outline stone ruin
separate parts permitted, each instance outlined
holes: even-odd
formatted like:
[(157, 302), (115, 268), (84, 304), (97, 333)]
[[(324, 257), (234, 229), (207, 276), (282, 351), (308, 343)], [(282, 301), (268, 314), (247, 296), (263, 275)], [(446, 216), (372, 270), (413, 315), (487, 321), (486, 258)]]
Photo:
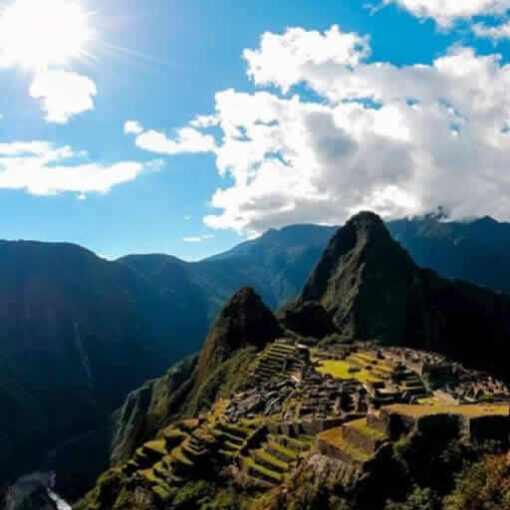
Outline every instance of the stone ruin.
[[(310, 349), (293, 341), (283, 340), (267, 346), (251, 366), (247, 384), (209, 414), (184, 421), (168, 428), (159, 440), (147, 443), (136, 451), (135, 458), (122, 469), (143, 479), (147, 493), (164, 500), (167, 484), (179, 485), (205, 471), (211, 461), (220, 462), (241, 486), (268, 489), (281, 483), (304, 462), (328, 463), (345, 485), (353, 484), (365, 474), (384, 447), (404, 433), (411, 434), (417, 431), (448, 431), (459, 437), (475, 440), (490, 438), (508, 440), (510, 417), (508, 405), (492, 406), (482, 405), (458, 406), (463, 402), (477, 403), (488, 399), (510, 401), (509, 389), (500, 381), (449, 362), (446, 358), (429, 353), (400, 348), (379, 348), (369, 344)], [(320, 363), (327, 360), (345, 361), (357, 368), (346, 378), (338, 378), (318, 371)], [(435, 365), (448, 374), (447, 383), (431, 392), (427, 375), (433, 372)], [(360, 377), (358, 371), (378, 376), (373, 379)], [(435, 400), (435, 405), (425, 405), (422, 400)]]

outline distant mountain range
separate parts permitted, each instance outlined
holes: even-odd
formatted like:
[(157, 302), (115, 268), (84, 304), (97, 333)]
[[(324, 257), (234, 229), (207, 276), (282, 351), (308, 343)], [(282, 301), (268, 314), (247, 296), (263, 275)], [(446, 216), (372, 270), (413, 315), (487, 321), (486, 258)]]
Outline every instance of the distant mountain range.
[[(144, 380), (161, 374), (176, 360), (199, 350), (210, 324), (225, 302), (241, 287), (252, 286), (273, 311), (299, 293), (337, 228), (311, 225), (297, 225), (278, 230), (271, 230), (259, 238), (242, 244), (227, 252), (199, 262), (189, 263), (167, 255), (131, 255), (115, 261), (105, 261), (84, 248), (68, 244), (0, 241), (0, 377), (0, 397), (3, 407), (0, 423), (0, 466), (6, 466), (4, 477), (22, 467), (42, 451), (61, 440), (87, 431), (119, 405), (126, 393)], [(387, 223), (389, 231), (409, 252), (418, 265), (431, 268), (449, 278), (459, 278), (494, 289), (510, 293), (510, 273), (507, 262), (510, 251), (510, 225), (487, 218), (465, 223), (448, 223), (431, 216)]]

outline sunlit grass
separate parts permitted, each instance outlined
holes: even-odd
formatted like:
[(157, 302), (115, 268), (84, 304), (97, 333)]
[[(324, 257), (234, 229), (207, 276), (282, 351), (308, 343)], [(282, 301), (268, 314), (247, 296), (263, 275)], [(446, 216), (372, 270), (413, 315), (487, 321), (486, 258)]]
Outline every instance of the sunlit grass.
[(317, 367), (317, 371), (323, 374), (332, 376), (337, 379), (356, 379), (362, 383), (373, 382), (377, 382), (382, 381), (370, 371), (365, 369), (358, 369), (353, 365), (346, 361), (332, 360), (326, 360), (321, 362), (320, 366)]

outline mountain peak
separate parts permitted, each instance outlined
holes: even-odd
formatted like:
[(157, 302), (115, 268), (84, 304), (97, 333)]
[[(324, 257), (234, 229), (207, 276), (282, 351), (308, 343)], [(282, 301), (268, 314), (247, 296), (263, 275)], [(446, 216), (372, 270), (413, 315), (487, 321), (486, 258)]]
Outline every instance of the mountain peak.
[[(298, 302), (283, 315), (283, 323), (290, 329), (306, 337), (303, 325), (316, 324), (311, 320), (315, 317), (321, 318), (319, 326), (327, 323), (317, 306), (323, 308), (337, 333), (346, 338), (357, 340), (378, 340), (383, 343), (423, 347), (450, 355), (476, 368), (488, 370), (502, 376), (505, 370), (499, 360), (508, 358), (510, 322), (509, 324), (510, 299), (467, 283), (442, 278), (432, 271), (418, 267), (403, 247), (393, 239), (380, 218), (372, 213), (363, 212), (353, 217), (335, 234), (307, 283)], [(479, 343), (483, 337), (483, 348)]]
[(345, 226), (352, 225), (359, 229), (367, 230), (376, 229), (382, 229), (386, 230), (384, 222), (380, 216), (373, 212), (369, 211), (361, 211), (349, 219)]
[(198, 379), (202, 380), (224, 361), (228, 359), (233, 352), (244, 347), (253, 346), (257, 348), (262, 348), (269, 342), (274, 340), (281, 334), (281, 330), (275, 317), (251, 287), (244, 287), (233, 296), (220, 313), (210, 330), (200, 356), (198, 370)]
[[(343, 279), (346, 270), (364, 267), (367, 260), (383, 260), (393, 255), (399, 258), (410, 259), (405, 251), (393, 240), (382, 219), (372, 212), (364, 211), (353, 216), (333, 237), (303, 291), (302, 300), (307, 300), (324, 301), (328, 294), (328, 286), (332, 290), (331, 285), (335, 279)], [(330, 296), (333, 301), (338, 301), (334, 296)]]
[[(382, 219), (372, 212), (364, 211), (353, 216), (333, 237), (303, 291), (300, 302), (316, 301), (328, 312), (336, 329), (347, 336), (370, 338), (376, 336), (384, 336), (384, 331), (398, 332), (399, 336), (404, 334), (401, 318), (395, 314), (393, 296), (401, 296), (399, 290), (405, 287), (413, 262), (407, 253), (391, 236)], [(364, 312), (369, 309), (372, 310), (368, 321)]]

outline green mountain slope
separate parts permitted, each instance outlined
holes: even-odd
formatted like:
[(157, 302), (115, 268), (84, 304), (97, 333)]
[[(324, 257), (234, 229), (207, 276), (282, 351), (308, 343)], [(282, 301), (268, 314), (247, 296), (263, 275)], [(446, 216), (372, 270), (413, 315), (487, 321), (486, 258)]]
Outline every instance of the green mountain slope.
[(436, 273), (418, 267), (407, 252), (391, 237), (381, 218), (371, 213), (360, 213), (349, 221), (332, 239), (302, 292), (297, 307), (307, 302), (318, 302), (328, 314), (337, 331), (346, 338), (365, 340), (377, 339), (387, 344), (404, 345), (431, 349), (451, 356), (473, 367), (488, 370), (504, 378), (508, 378), (507, 360), (510, 355), (510, 297), (463, 282), (441, 278)]

